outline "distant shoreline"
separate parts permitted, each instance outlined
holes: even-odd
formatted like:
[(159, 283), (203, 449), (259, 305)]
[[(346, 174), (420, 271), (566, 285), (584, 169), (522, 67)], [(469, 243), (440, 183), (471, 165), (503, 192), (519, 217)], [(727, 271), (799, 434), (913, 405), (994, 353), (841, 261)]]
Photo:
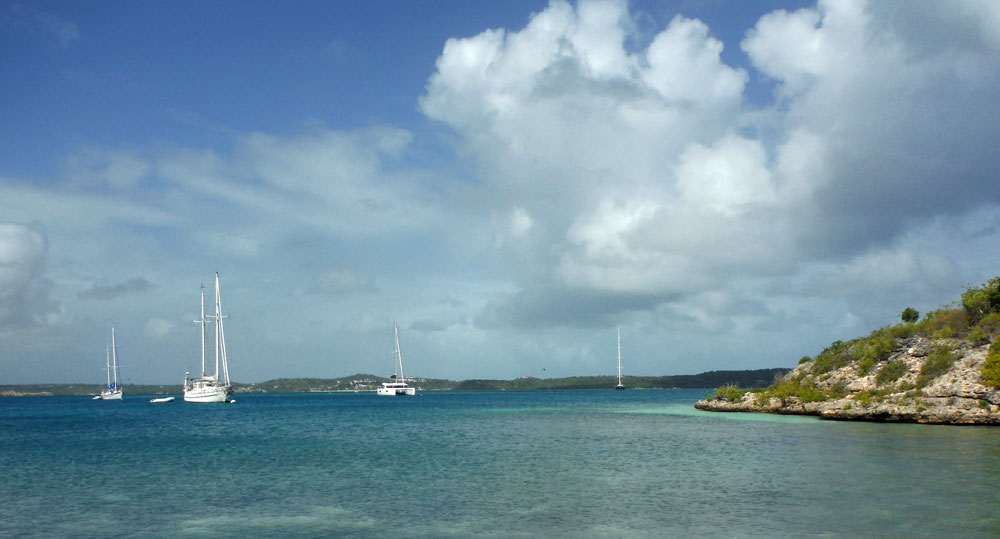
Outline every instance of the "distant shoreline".
[[(553, 378), (522, 377), (511, 380), (476, 379), (460, 381), (414, 377), (406, 380), (422, 391), (437, 390), (534, 390), (615, 388), (617, 377), (608, 375)], [(711, 388), (727, 384), (736, 384), (742, 387), (765, 387), (791, 370), (787, 368), (772, 368), (768, 369), (711, 371), (693, 375), (646, 376), (622, 376), (625, 387), (636, 389), (662, 389), (677, 388), (690, 389)], [(356, 392), (371, 391), (389, 379), (368, 374), (356, 374), (350, 376), (331, 379), (309, 378), (282, 378), (251, 384), (234, 383), (236, 393)], [(76, 395), (95, 395), (104, 387), (100, 384), (75, 384), (28, 384), (0, 385), (0, 397)], [(123, 384), (126, 395), (182, 394), (182, 385)]]

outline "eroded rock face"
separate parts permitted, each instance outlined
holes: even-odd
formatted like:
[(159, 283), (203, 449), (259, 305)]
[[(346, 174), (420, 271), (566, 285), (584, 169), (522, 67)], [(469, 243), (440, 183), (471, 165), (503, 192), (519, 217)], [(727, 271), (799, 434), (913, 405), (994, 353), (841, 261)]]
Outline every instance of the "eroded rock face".
[[(897, 341), (895, 349), (888, 359), (871, 366), (867, 373), (862, 372), (863, 367), (857, 362), (817, 375), (811, 374), (812, 362), (799, 365), (782, 379), (786, 381), (797, 380), (814, 385), (820, 392), (839, 395), (816, 402), (804, 402), (802, 398), (794, 396), (784, 398), (768, 397), (763, 393), (747, 392), (734, 401), (723, 398), (715, 398), (698, 401), (694, 407), (703, 410), (815, 415), (832, 419), (957, 424), (1000, 424), (1000, 391), (983, 385), (980, 372), (986, 357), (988, 344), (976, 344), (954, 339), (934, 339), (913, 337)], [(947, 370), (930, 380), (921, 380), (921, 369), (931, 356), (947, 345), (956, 359)], [(905, 365), (904, 373), (895, 380), (879, 384), (878, 372), (893, 360)]]

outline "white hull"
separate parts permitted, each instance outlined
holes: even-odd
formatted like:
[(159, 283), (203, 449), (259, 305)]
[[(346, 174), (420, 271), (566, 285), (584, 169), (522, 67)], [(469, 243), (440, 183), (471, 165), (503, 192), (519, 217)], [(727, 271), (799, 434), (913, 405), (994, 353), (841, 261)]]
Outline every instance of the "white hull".
[(184, 402), (207, 403), (217, 403), (226, 402), (231, 399), (231, 386), (204, 386), (184, 390)]
[(94, 397), (94, 400), (122, 400), (123, 394), (122, 390), (110, 393), (103, 393)]
[(379, 387), (376, 391), (378, 395), (392, 396), (403, 395), (407, 395), (411, 396), (415, 395), (415, 387), (404, 386), (406, 387)]
[(175, 397), (172, 396), (168, 397), (154, 398), (150, 400), (151, 403), (155, 403), (172, 402), (175, 400)]

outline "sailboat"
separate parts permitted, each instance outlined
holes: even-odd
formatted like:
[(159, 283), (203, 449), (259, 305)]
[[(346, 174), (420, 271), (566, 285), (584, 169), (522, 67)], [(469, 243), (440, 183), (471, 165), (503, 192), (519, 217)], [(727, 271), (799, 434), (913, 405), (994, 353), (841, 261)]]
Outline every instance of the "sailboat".
[(615, 388), (617, 390), (624, 390), (625, 386), (622, 384), (621, 365), (621, 357), (620, 334), (620, 328), (618, 328), (618, 335), (617, 339), (618, 343), (618, 382)]
[[(223, 323), (218, 272), (216, 272), (214, 289), (215, 295), (215, 313), (206, 318), (204, 305), (205, 301), (204, 286), (201, 291), (201, 318), (193, 321), (201, 326), (201, 376), (194, 378), (190, 378), (190, 372), (185, 373), (184, 388), (184, 401), (189, 402), (205, 403), (228, 402), (234, 402), (231, 397), (233, 388), (229, 378)], [(215, 371), (211, 374), (207, 374), (205, 361), (206, 339), (205, 324), (212, 321), (215, 325)]]
[(118, 368), (116, 354), (115, 331), (112, 327), (112, 343), (110, 348), (106, 348), (106, 363), (107, 379), (105, 387), (100, 394), (93, 397), (94, 400), (121, 400), (123, 396), (123, 391), (118, 382)]
[(408, 385), (403, 374), (401, 353), (399, 344), (397, 322), (394, 319), (394, 338), (395, 342), (394, 359), (394, 373), (391, 377), (389, 382), (383, 382), (376, 391), (378, 395), (396, 396), (397, 395), (415, 395), (416, 388)]

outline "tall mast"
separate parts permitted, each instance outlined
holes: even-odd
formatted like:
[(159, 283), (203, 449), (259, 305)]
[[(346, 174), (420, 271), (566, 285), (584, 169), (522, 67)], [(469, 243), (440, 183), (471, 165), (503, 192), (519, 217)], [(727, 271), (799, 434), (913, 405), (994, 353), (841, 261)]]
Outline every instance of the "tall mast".
[(216, 272), (215, 287), (215, 309), (216, 331), (216, 366), (215, 373), (217, 381), (220, 373), (219, 368), (219, 362), (221, 356), (222, 370), (225, 385), (229, 385), (229, 379), (224, 336), (223, 319), (224, 317), (222, 313), (220, 289), (218, 272)]
[(200, 319), (193, 321), (200, 324), (201, 334), (201, 377), (205, 377), (205, 342), (206, 338), (205, 331), (205, 324), (204, 293), (205, 288), (203, 284), (201, 286), (201, 315)]
[(106, 345), (106, 370), (107, 374), (106, 389), (110, 389), (111, 379), (111, 375), (110, 352), (110, 348)]
[(620, 326), (617, 331), (618, 337), (617, 336), (618, 356), (618, 386), (622, 385), (621, 376), (621, 360), (620, 337)]
[(215, 286), (215, 314), (214, 316), (216, 324), (215, 329), (215, 366), (214, 375), (217, 381), (218, 380), (219, 366), (219, 340), (222, 323), (220, 316), (219, 289), (219, 284), (218, 273), (216, 273)]
[(112, 345), (111, 349), (112, 359), (112, 364), (114, 371), (114, 388), (117, 388), (118, 385), (117, 380), (118, 370), (116, 358), (115, 328), (112, 328)]
[(398, 330), (395, 318), (394, 321), (394, 329), (395, 347), (395, 351), (397, 359), (398, 367), (399, 379), (396, 381), (405, 381), (405, 378), (403, 374), (401, 354), (398, 337)]

